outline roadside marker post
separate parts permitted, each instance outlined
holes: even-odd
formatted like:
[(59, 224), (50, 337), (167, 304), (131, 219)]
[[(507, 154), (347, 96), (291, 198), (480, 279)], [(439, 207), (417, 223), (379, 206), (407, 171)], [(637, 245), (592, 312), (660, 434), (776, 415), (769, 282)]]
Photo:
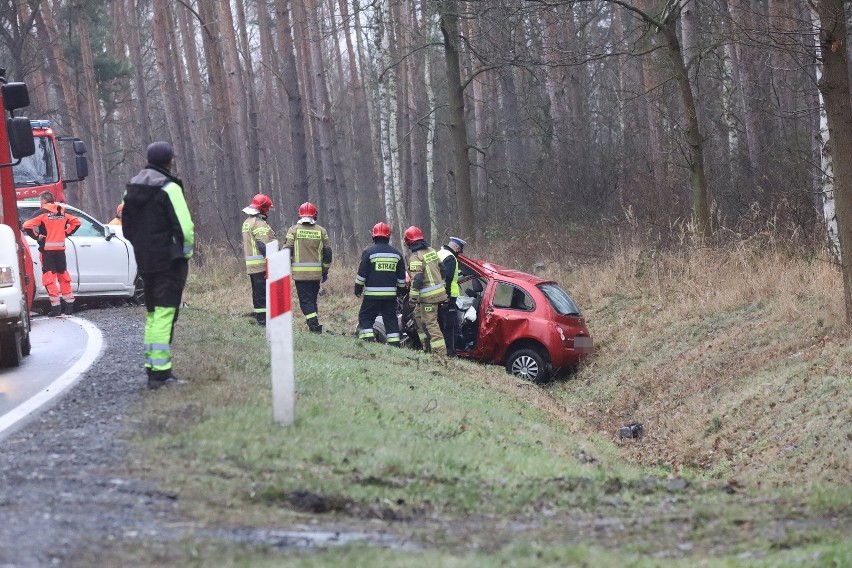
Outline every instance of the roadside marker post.
[(292, 313), (291, 306), (291, 271), (289, 250), (277, 251), (277, 241), (267, 244), (267, 338), (270, 345), (271, 357), (271, 371), (273, 406), (273, 416), (275, 421), (287, 425), (293, 424), (295, 416), (295, 399)]

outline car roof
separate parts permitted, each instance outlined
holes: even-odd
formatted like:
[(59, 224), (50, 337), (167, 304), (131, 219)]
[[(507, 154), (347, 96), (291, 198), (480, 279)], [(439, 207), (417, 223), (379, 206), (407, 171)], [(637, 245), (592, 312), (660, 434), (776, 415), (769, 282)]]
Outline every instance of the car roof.
[(553, 283), (553, 279), (547, 279), (534, 275), (489, 262), (477, 259), (473, 259), (460, 255), (459, 257), (462, 262), (490, 277), (499, 276), (505, 279), (519, 281), (528, 283), (534, 286), (545, 283)]

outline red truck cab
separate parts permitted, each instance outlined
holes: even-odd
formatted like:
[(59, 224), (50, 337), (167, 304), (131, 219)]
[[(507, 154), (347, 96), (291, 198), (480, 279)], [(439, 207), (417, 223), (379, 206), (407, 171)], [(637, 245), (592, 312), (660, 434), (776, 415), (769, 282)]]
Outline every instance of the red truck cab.
[[(13, 167), (15, 194), (17, 199), (37, 199), (42, 192), (50, 190), (57, 202), (67, 202), (65, 190), (68, 183), (81, 181), (88, 176), (88, 166), (85, 143), (76, 137), (60, 137), (56, 135), (50, 120), (31, 120), (35, 151), (32, 155), (25, 157)], [(71, 142), (75, 158), (76, 178), (69, 178), (64, 174), (60, 151), (60, 142)]]

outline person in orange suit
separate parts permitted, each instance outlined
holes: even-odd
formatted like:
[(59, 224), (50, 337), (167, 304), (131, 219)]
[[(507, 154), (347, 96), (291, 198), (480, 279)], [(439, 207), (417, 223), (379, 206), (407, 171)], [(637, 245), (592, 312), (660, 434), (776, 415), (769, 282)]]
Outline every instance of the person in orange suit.
[(82, 225), (78, 217), (66, 212), (61, 205), (56, 203), (52, 192), (46, 191), (40, 194), (40, 209), (28, 220), (24, 222), (22, 229), (38, 242), (42, 266), (42, 283), (46, 288), (51, 306), (49, 317), (73, 314), (74, 297), (71, 284), (71, 277), (67, 269), (67, 260), (65, 250), (65, 239), (76, 231)]

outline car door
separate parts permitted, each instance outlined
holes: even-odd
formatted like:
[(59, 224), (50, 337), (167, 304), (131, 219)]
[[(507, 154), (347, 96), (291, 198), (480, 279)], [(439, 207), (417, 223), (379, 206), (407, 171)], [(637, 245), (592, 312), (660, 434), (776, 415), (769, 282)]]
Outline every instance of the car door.
[(535, 303), (529, 294), (519, 286), (499, 279), (492, 279), (486, 292), (484, 306), (480, 326), (479, 340), (476, 346), (479, 358), (496, 361), (501, 361), (507, 347), (516, 339), (523, 336), (529, 325), (529, 316), (535, 307)]
[[(130, 253), (127, 244), (119, 237), (106, 238), (107, 231), (104, 225), (76, 209), (69, 208), (68, 212), (80, 218), (81, 226), (69, 239), (75, 260), (77, 275), (72, 274), (76, 284), (75, 291), (81, 294), (88, 294), (123, 291), (132, 283), (135, 275), (130, 275)], [(71, 254), (69, 253), (69, 271), (71, 267)]]

